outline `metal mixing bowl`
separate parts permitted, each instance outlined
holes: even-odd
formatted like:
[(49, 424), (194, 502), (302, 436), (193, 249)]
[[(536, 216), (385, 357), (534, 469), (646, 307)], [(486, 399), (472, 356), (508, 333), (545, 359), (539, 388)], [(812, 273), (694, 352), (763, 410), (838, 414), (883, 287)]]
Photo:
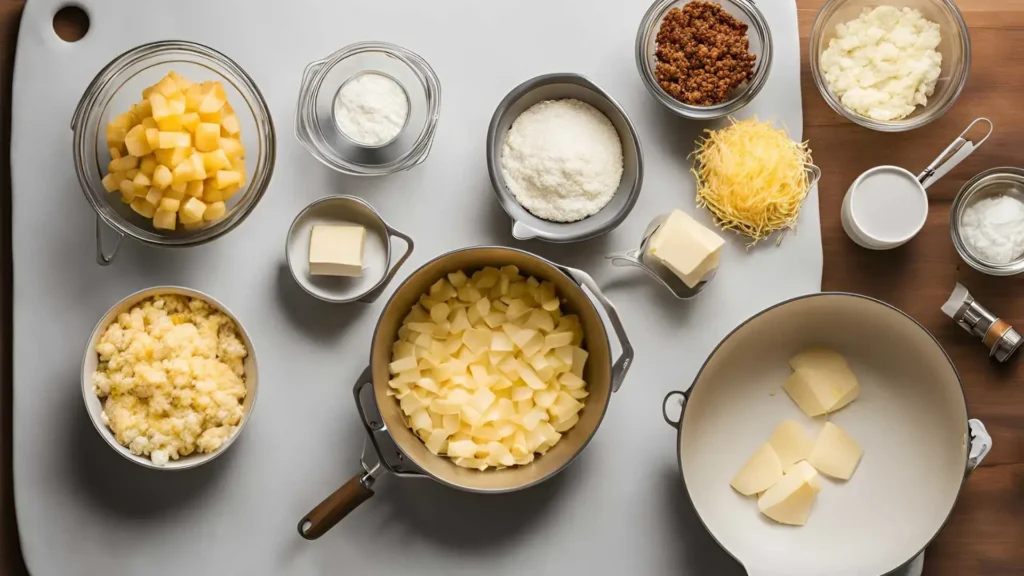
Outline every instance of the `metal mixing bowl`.
[[(83, 94), (72, 119), (75, 169), (84, 195), (97, 214), (97, 258), (100, 265), (110, 264), (125, 235), (147, 244), (172, 247), (194, 246), (208, 242), (232, 230), (246, 218), (265, 193), (273, 173), (276, 145), (275, 132), (268, 106), (252, 78), (234, 61), (217, 51), (200, 44), (181, 41), (162, 41), (139, 46), (116, 57), (98, 73)], [(193, 81), (220, 80), (241, 124), (242, 142), (246, 149), (247, 182), (244, 188), (230, 200), (224, 218), (196, 229), (159, 230), (153, 227), (151, 221), (137, 214), (121, 201), (118, 194), (106, 192), (101, 181), (111, 158), (106, 144), (105, 129), (108, 122), (140, 100), (143, 89), (156, 83), (172, 69)], [(118, 242), (108, 254), (100, 244), (100, 221), (119, 234)]]
[(1012, 167), (998, 167), (981, 172), (965, 184), (954, 199), (950, 212), (950, 230), (953, 243), (961, 258), (974, 269), (986, 274), (996, 276), (1009, 276), (1024, 273), (1024, 254), (1019, 255), (1012, 261), (1004, 264), (988, 261), (975, 254), (963, 237), (961, 228), (964, 211), (978, 201), (986, 198), (1005, 195), (1014, 197), (1024, 203), (1024, 169)]
[(748, 26), (749, 50), (756, 58), (753, 77), (734, 91), (730, 101), (712, 106), (694, 106), (680, 102), (663, 90), (654, 77), (655, 63), (655, 40), (665, 14), (672, 8), (685, 6), (692, 0), (657, 0), (648, 10), (640, 24), (635, 43), (636, 59), (638, 70), (645, 86), (655, 99), (669, 110), (682, 117), (698, 120), (709, 120), (727, 116), (741, 109), (754, 99), (766, 83), (772, 66), (773, 46), (769, 26), (763, 14), (749, 0), (716, 0), (725, 11)]
[[(894, 0), (881, 3), (875, 0), (829, 0), (819, 12), (812, 28), (809, 53), (811, 71), (815, 84), (822, 96), (831, 108), (853, 122), (870, 129), (885, 132), (898, 132), (911, 130), (925, 125), (944, 115), (954, 104), (966, 84), (971, 59), (970, 38), (968, 28), (959, 10), (952, 0)], [(821, 54), (835, 36), (836, 25), (855, 19), (865, 8), (874, 8), (881, 4), (893, 6), (899, 8), (908, 7), (918, 9), (926, 19), (939, 24), (942, 38), (938, 50), (942, 57), (941, 72), (933, 94), (929, 98), (926, 106), (918, 106), (912, 114), (900, 120), (885, 122), (872, 119), (847, 109), (827, 85), (820, 63)]]
[[(638, 134), (624, 110), (610, 95), (586, 77), (571, 73), (556, 73), (536, 77), (517, 86), (501, 101), (493, 115), (488, 130), (486, 155), (491, 183), (500, 204), (513, 221), (512, 233), (515, 238), (522, 240), (535, 238), (551, 242), (562, 243), (586, 240), (607, 233), (616, 227), (627, 217), (640, 193), (643, 177), (643, 156)], [(502, 149), (506, 135), (513, 122), (527, 109), (540, 102), (568, 98), (579, 100), (593, 106), (604, 114), (614, 126), (620, 138), (623, 154), (623, 173), (619, 187), (610, 202), (596, 214), (575, 222), (553, 222), (536, 217), (519, 204), (505, 182), (501, 162)]]

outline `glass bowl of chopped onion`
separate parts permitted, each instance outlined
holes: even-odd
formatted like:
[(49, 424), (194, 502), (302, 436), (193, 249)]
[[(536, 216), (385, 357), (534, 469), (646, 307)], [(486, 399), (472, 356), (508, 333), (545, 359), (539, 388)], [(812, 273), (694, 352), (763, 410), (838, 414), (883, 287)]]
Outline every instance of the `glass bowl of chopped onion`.
[[(814, 81), (822, 96), (831, 108), (854, 123), (876, 131), (889, 132), (907, 131), (926, 125), (945, 114), (955, 103), (967, 81), (971, 55), (969, 31), (961, 13), (952, 0), (829, 0), (819, 12), (812, 28), (809, 52), (810, 66)], [(871, 63), (879, 61), (885, 62), (884, 68)], [(933, 35), (937, 24), (938, 38)], [(879, 30), (886, 35), (878, 38)]]
[[(751, 0), (656, 0), (647, 11), (639, 27), (635, 43), (635, 54), (638, 70), (645, 87), (658, 102), (678, 116), (698, 120), (711, 120), (725, 117), (743, 108), (757, 96), (767, 81), (772, 66), (773, 46), (769, 25), (764, 15)], [(743, 81), (731, 88), (725, 99), (716, 96), (703, 100), (701, 104), (689, 103), (683, 100), (695, 101), (685, 90), (677, 97), (667, 91), (657, 77), (659, 61), (658, 50), (658, 34), (673, 8), (687, 11), (687, 6), (692, 4), (691, 8), (701, 5), (713, 13), (720, 11), (746, 28), (743, 32), (748, 43), (745, 51), (753, 57), (753, 66)], [(677, 47), (682, 50), (701, 48), (694, 45)], [(693, 38), (688, 30), (682, 36)], [(680, 82), (687, 79), (675, 78)]]

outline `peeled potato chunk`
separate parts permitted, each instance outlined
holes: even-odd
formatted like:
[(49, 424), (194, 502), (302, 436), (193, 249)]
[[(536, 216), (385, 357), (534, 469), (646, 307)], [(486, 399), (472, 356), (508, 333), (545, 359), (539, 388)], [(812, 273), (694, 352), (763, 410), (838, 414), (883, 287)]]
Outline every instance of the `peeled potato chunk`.
[[(229, 211), (224, 202), (242, 189), (246, 182), (245, 149), (241, 142), (241, 125), (227, 100), (223, 85), (216, 81), (196, 83), (172, 71), (157, 83), (143, 90), (141, 101), (132, 105), (129, 111), (115, 117), (106, 125), (106, 138), (111, 157), (107, 172), (102, 179), (102, 186), (109, 192), (120, 192), (121, 199), (139, 215), (153, 220), (153, 228), (173, 231), (179, 222), (194, 227), (219, 220)], [(204, 191), (204, 180), (216, 191), (208, 194)], [(186, 193), (200, 204), (190, 204), (185, 199)]]
[[(406, 423), (432, 453), (446, 456), (459, 466), (483, 470), (528, 464), (551, 448), (578, 423), (587, 393), (584, 377), (587, 352), (582, 348), (584, 337), (578, 317), (563, 312), (552, 284), (521, 275), (515, 266), (487, 267), (469, 274), (458, 270), (435, 282), (404, 319), (392, 349), (388, 395), (395, 397)], [(218, 170), (215, 184), (236, 185), (240, 174), (233, 170)], [(229, 158), (233, 151), (223, 148)]]

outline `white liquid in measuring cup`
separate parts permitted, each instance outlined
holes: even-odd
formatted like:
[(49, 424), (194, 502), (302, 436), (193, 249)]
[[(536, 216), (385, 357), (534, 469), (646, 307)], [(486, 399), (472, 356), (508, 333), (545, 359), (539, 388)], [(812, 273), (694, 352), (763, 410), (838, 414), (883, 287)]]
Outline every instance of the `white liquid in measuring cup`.
[(905, 172), (890, 168), (883, 168), (865, 176), (853, 191), (851, 209), (857, 224), (866, 235), (884, 242), (895, 242), (907, 239), (920, 230), (927, 216), (928, 205), (925, 192), (914, 176)]

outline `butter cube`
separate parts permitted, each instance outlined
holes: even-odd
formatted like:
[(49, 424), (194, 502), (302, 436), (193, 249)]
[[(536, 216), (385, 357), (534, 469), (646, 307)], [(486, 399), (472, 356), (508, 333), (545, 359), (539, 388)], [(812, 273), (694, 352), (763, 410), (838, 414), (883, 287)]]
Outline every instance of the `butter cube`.
[(819, 489), (812, 483), (817, 475), (813, 467), (806, 462), (800, 462), (795, 466), (776, 483), (765, 491), (758, 500), (759, 510), (766, 516), (777, 522), (784, 524), (801, 526), (805, 524)]
[(813, 440), (807, 435), (802, 425), (792, 420), (787, 420), (780, 424), (775, 430), (770, 438), (769, 443), (777, 455), (783, 467), (788, 467), (802, 460), (806, 460), (809, 456), (814, 444)]
[(654, 234), (647, 249), (652, 257), (670, 270), (691, 288), (695, 287), (706, 275), (718, 266), (721, 249), (725, 241), (714, 232), (703, 226), (686, 213), (675, 209)]
[(860, 388), (858, 380), (847, 364), (844, 358), (837, 353), (824, 349), (811, 349), (794, 356), (789, 362), (795, 373), (783, 384), (783, 388), (804, 412), (811, 417), (837, 411), (859, 397)]
[(863, 454), (862, 448), (843, 430), (831, 422), (827, 422), (818, 437), (807, 460), (813, 467), (822, 473), (837, 479), (850, 480)]
[(733, 479), (730, 484), (736, 491), (744, 495), (750, 495), (767, 490), (778, 482), (783, 475), (783, 467), (778, 456), (770, 444), (762, 444), (751, 456)]
[(362, 277), (362, 264), (365, 236), (365, 230), (362, 226), (354, 225), (315, 225), (312, 230), (310, 241), (309, 258), (309, 269), (311, 275)]

